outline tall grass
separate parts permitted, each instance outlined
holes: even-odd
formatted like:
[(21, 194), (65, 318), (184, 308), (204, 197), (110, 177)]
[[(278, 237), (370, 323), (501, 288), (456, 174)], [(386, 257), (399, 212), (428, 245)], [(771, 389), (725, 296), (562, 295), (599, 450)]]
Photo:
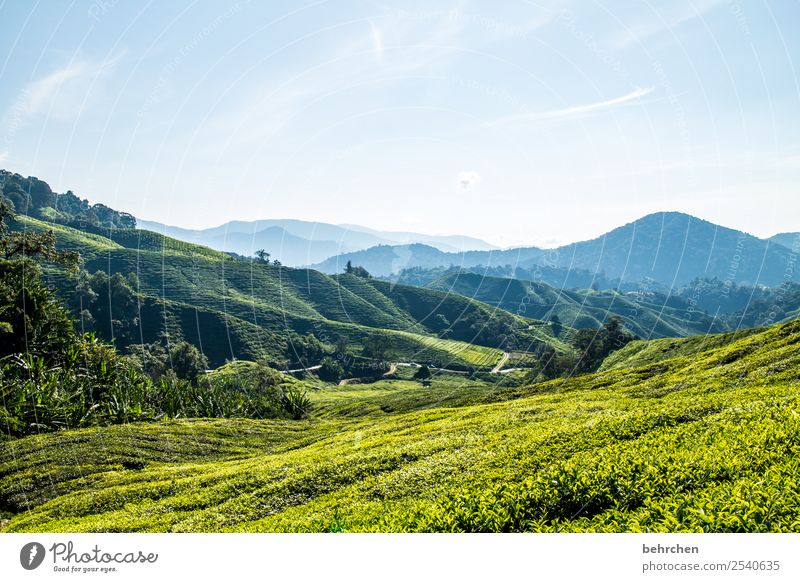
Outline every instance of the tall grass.
[(180, 379), (171, 371), (158, 380), (153, 380), (107, 346), (88, 334), (84, 340), (71, 345), (57, 364), (48, 364), (43, 357), (17, 354), (4, 358), (0, 370), (0, 420), (7, 435), (16, 436), (61, 429), (191, 417), (216, 418), (303, 418), (310, 411), (310, 402), (300, 382), (288, 383), (276, 372), (265, 366), (258, 367), (252, 372), (234, 376), (201, 378), (195, 383)]

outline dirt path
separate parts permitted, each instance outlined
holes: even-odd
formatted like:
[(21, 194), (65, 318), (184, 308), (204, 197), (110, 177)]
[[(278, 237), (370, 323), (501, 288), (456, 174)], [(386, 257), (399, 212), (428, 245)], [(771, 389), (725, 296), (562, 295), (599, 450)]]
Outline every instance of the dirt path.
[(510, 356), (510, 353), (504, 351), (503, 355), (498, 363), (491, 371), (492, 374), (497, 374), (501, 373), (502, 368), (508, 360)]
[(296, 373), (301, 372), (309, 372), (319, 370), (321, 367), (321, 365), (317, 365), (315, 366), (311, 366), (311, 367), (295, 369), (287, 370), (282, 370), (281, 373), (288, 374)]

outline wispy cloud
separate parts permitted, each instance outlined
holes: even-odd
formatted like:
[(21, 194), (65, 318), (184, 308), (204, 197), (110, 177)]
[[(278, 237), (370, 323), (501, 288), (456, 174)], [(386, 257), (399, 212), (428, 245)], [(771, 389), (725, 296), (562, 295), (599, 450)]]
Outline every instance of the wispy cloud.
[(191, 131), (191, 138), (202, 150), (218, 154), (221, 143), (227, 147), (251, 147), (255, 144), (263, 144), (300, 117), (306, 109), (350, 87), (362, 84), (376, 87), (382, 84), (400, 83), (406, 77), (418, 74), (434, 74), (448, 65), (458, 54), (452, 47), (468, 23), (451, 17), (447, 12), (425, 19), (406, 18), (396, 14), (351, 25), (358, 32), (325, 54), (324, 60), (287, 78), (273, 78), (244, 89), (241, 96), (230, 93), (234, 104), (211, 116)]
[(522, 114), (505, 117), (495, 122), (495, 124), (505, 124), (515, 122), (526, 122), (571, 119), (581, 117), (636, 101), (645, 96), (653, 92), (653, 87), (641, 88), (637, 88), (624, 95), (614, 98), (593, 103), (569, 107), (561, 109), (526, 114)]
[(16, 114), (22, 121), (41, 116), (60, 121), (67, 121), (77, 118), (87, 106), (93, 103), (99, 89), (98, 81), (110, 74), (125, 54), (118, 53), (101, 60), (73, 59), (65, 66), (29, 83), (21, 91), (14, 109)]

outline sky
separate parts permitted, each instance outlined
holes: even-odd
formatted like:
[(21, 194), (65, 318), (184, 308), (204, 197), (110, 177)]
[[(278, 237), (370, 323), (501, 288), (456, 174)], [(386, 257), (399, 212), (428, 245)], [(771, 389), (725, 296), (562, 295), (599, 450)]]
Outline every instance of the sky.
[(189, 228), (213, 227), (229, 220), (289, 218), (429, 233), (470, 235), (500, 246), (552, 246), (590, 238), (654, 211), (677, 210), (760, 236), (800, 229), (800, 2), (745, 0), (530, 1), (407, 1), (125, 2), (114, 0), (43, 2), (0, 0), (0, 167), (47, 181), (57, 191), (68, 191), (141, 218)]

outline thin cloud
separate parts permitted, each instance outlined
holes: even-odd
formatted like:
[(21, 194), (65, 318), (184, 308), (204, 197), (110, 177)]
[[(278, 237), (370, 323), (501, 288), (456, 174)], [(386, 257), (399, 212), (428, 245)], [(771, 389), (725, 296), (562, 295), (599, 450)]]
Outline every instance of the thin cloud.
[(541, 121), (569, 119), (580, 117), (592, 114), (600, 111), (609, 109), (635, 101), (653, 92), (653, 87), (638, 88), (622, 96), (598, 102), (561, 109), (529, 114), (516, 115), (503, 118), (498, 123)]
[(65, 66), (41, 78), (31, 82), (21, 91), (15, 111), (25, 120), (45, 115), (49, 118), (61, 121), (67, 121), (77, 118), (92, 101), (97, 91), (97, 81), (111, 72), (125, 54), (119, 53), (101, 61), (83, 60), (73, 60)]
[[(189, 135), (203, 152), (215, 156), (219, 154), (221, 142), (227, 147), (251, 148), (253, 144), (263, 144), (300, 117), (304, 110), (339, 90), (370, 80), (384, 80), (387, 84), (408, 76), (424, 73), (431, 74), (447, 66), (458, 53), (448, 48), (463, 31), (466, 23), (449, 17), (446, 11), (439, 16), (431, 21), (422, 20), (427, 26), (420, 28), (418, 19), (398, 17), (380, 19), (381, 27), (371, 21), (368, 34), (363, 33), (342, 43), (331, 53), (326, 53), (323, 61), (288, 78), (277, 80), (272, 78), (249, 89), (241, 96), (230, 95), (235, 101), (231, 107), (209, 117)], [(398, 45), (402, 46), (403, 50), (391, 50)], [(250, 123), (255, 118), (259, 118), (259, 123)]]

